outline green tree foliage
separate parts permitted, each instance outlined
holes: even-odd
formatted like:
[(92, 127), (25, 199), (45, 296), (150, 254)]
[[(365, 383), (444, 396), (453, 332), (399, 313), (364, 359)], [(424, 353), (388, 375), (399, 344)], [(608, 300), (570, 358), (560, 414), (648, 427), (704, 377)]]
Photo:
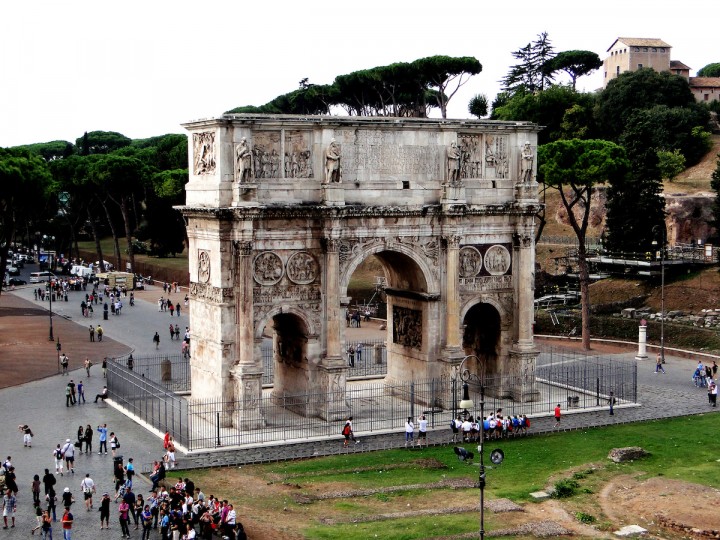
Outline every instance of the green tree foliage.
[(19, 226), (39, 218), (47, 209), (46, 204), (52, 179), (46, 161), (38, 155), (26, 149), (0, 149), (0, 210), (0, 262), (4, 269), (7, 259), (7, 253), (11, 242), (15, 241), (15, 236)]
[(300, 83), (300, 89), (277, 97), (270, 102), (260, 106), (245, 106), (232, 109), (227, 113), (304, 114), (329, 114), (332, 106), (340, 106), (350, 115), (371, 116), (375, 115), (413, 117), (426, 117), (428, 107), (438, 107), (445, 118), (448, 103), (460, 87), (467, 82), (467, 78), (480, 72), (482, 67), (479, 61), (472, 57), (433, 56), (407, 63), (401, 62), (337, 76), (332, 85), (312, 85), (305, 78)]
[(188, 169), (188, 155), (187, 136), (180, 134), (168, 134), (164, 135), (145, 139), (132, 140), (132, 147), (145, 148), (151, 147), (156, 149), (155, 157), (155, 161), (147, 164), (159, 170), (184, 169)]
[(605, 248), (611, 252), (629, 254), (635, 254), (639, 256), (653, 250), (652, 242), (657, 239), (657, 234), (652, 229), (658, 226), (664, 227), (665, 209), (665, 199), (662, 195), (663, 187), (659, 179), (645, 179), (629, 174), (623, 177), (616, 178), (608, 188), (606, 205), (605, 242)]
[(601, 135), (615, 142), (623, 132), (630, 117), (637, 110), (648, 109), (658, 105), (664, 105), (669, 108), (680, 107), (688, 107), (696, 103), (688, 82), (685, 78), (665, 72), (660, 73), (648, 68), (644, 68), (636, 71), (623, 73), (609, 82), (607, 87), (599, 94), (596, 111), (596, 116)]
[(543, 64), (542, 71), (552, 77), (557, 71), (563, 71), (570, 76), (572, 84), (572, 89), (576, 90), (576, 82), (579, 77), (588, 74), (602, 66), (603, 62), (597, 54), (591, 51), (581, 50), (572, 50), (558, 53), (555, 57), (551, 58)]
[(22, 146), (18, 148), (24, 148), (43, 157), (48, 162), (67, 157), (73, 154), (75, 150), (73, 145), (67, 141), (58, 140), (45, 143), (38, 143)]
[(689, 166), (697, 163), (709, 149), (709, 140), (704, 134), (704, 130), (698, 127), (707, 124), (708, 112), (704, 107), (693, 103), (685, 107), (669, 107), (665, 105), (658, 105), (651, 108), (634, 110), (627, 120), (624, 128), (617, 141), (624, 146), (632, 163), (633, 175), (641, 179), (656, 179), (662, 177), (659, 168), (658, 150), (671, 151), (677, 150), (684, 155)]
[(81, 149), (81, 155), (96, 154), (108, 154), (120, 148), (130, 145), (132, 141), (128, 137), (116, 132), (95, 131), (91, 132), (87, 132), (80, 138), (76, 139), (76, 146)]
[(720, 77), (720, 63), (711, 63), (701, 68), (697, 73), (697, 77)]
[(572, 139), (552, 142), (538, 147), (538, 178), (548, 186), (558, 190), (570, 224), (578, 239), (578, 260), (582, 313), (582, 342), (585, 349), (590, 349), (589, 317), (590, 313), (589, 286), (589, 272), (585, 243), (591, 208), (591, 195), (594, 185), (606, 182), (612, 183), (624, 177), (630, 168), (623, 148), (609, 141)]
[[(593, 131), (592, 113), (595, 98), (592, 94), (578, 93), (565, 86), (554, 85), (545, 90), (532, 93), (520, 91), (513, 94), (504, 105), (493, 108), (492, 119), (520, 121), (531, 121), (545, 127), (539, 134), (539, 145), (564, 138), (580, 138), (581, 131), (586, 137)], [(576, 126), (571, 123), (585, 120), (591, 125)]]
[(537, 36), (536, 40), (529, 43), (511, 54), (515, 59), (521, 62), (511, 67), (507, 75), (500, 81), (502, 91), (512, 94), (519, 91), (533, 92), (543, 90), (552, 83), (553, 77), (551, 73), (544, 71), (543, 67), (555, 54), (547, 32), (543, 32)]
[(468, 112), (479, 119), (488, 115), (488, 97), (484, 94), (477, 94), (469, 101), (468, 106)]
[(676, 149), (672, 151), (657, 150), (658, 164), (658, 169), (662, 179), (665, 179), (672, 182), (676, 176), (684, 170), (686, 161), (680, 150)]

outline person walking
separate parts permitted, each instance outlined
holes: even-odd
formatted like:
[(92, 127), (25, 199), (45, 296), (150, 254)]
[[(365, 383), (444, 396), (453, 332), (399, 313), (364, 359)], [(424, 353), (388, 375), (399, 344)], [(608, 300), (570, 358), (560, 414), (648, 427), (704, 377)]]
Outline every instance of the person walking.
[(60, 474), (60, 476), (63, 476), (63, 465), (64, 467), (62, 448), (59, 442), (53, 452), (53, 456), (55, 461), (55, 467), (56, 469), (55, 474)]
[(658, 352), (657, 356), (656, 357), (656, 361), (655, 374), (657, 374), (661, 371), (664, 375), (666, 372), (664, 368), (662, 358), (660, 353)]
[(62, 370), (62, 375), (67, 375), (68, 373), (69, 359), (65, 353), (63, 353), (60, 357), (60, 363)]
[(176, 324), (174, 327), (174, 334), (175, 340), (179, 341), (180, 339), (180, 330), (178, 325)]
[(351, 345), (348, 349), (349, 366), (352, 367), (350, 368), (355, 367), (355, 350), (353, 346)]
[(83, 442), (85, 443), (85, 453), (89, 455), (92, 453), (92, 448), (93, 430), (90, 424), (88, 424), (85, 429)]
[(52, 490), (54, 485), (56, 484), (56, 480), (53, 474), (50, 473), (49, 469), (45, 468), (45, 473), (42, 480), (44, 487), (44, 494), (46, 495)]
[(48, 506), (47, 510), (48, 514), (52, 516), (52, 521), (55, 522), (57, 521), (56, 513), (57, 501), (57, 497), (54, 489), (51, 489), (46, 496), (46, 501)]
[[(102, 342), (104, 331), (100, 324), (99, 323), (96, 329), (97, 339), (98, 342)], [(107, 303), (106, 306), (107, 308)]]
[(560, 426), (561, 416), (561, 408), (559, 403), (558, 403), (554, 410), (555, 423), (554, 427), (556, 428)]
[(69, 473), (74, 474), (74, 456), (75, 448), (73, 444), (70, 439), (67, 439), (66, 442), (62, 448), (62, 454), (65, 460), (66, 464), (66, 469)]
[(52, 524), (53, 520), (51, 517), (50, 512), (46, 510), (42, 513), (41, 530), (42, 540), (52, 540)]
[(84, 405), (86, 402), (84, 392), (84, 385), (82, 380), (81, 379), (77, 385), (77, 401), (79, 405), (80, 401), (81, 400)]
[(107, 358), (106, 356), (103, 360), (101, 368), (102, 368), (103, 376), (103, 378), (107, 378)]
[(93, 501), (92, 497), (96, 489), (95, 484), (91, 477), (89, 473), (86, 473), (85, 478), (81, 482), (80, 486), (83, 493), (86, 509), (89, 512), (93, 507)]
[(108, 493), (103, 493), (100, 504), (100, 529), (109, 529), (110, 503), (111, 501)]
[(614, 408), (616, 403), (616, 399), (613, 392), (611, 391), (609, 395), (608, 403), (609, 405), (609, 415), (614, 415)]
[(160, 341), (160, 337), (157, 331), (154, 335), (153, 337), (153, 341), (155, 344), (157, 350), (159, 347)]
[(175, 307), (175, 312), (176, 310), (177, 317), (180, 317), (181, 311), (181, 304), (178, 302)]
[[(85, 360), (84, 362), (84, 366), (86, 371), (87, 377), (90, 377), (90, 367), (93, 365), (88, 356)], [(91, 340), (94, 341), (94, 340), (95, 339)]]
[(15, 518), (17, 507), (17, 502), (16, 498), (11, 489), (7, 489), (3, 497), (3, 518), (4, 524), (3, 529), (8, 529), (8, 517), (12, 518), (11, 519), (11, 528), (15, 528)]
[(76, 398), (76, 384), (75, 384), (73, 379), (70, 379), (70, 380), (67, 386), (70, 388), (71, 398), (71, 405), (75, 405), (77, 401)]
[(116, 451), (120, 446), (119, 440), (118, 439), (114, 432), (111, 432), (109, 437), (111, 454), (113, 458), (116, 456)]
[(63, 532), (63, 540), (71, 540), (72, 527), (74, 519), (69, 507), (66, 508), (62, 517), (61, 520)]
[(407, 448), (409, 444), (413, 444), (414, 440), (414, 424), (412, 420), (412, 417), (408, 417), (405, 426), (405, 447)]
[(89, 332), (90, 342), (94, 342), (95, 340), (95, 329), (93, 325), (91, 324), (89, 327)]
[(33, 481), (31, 485), (31, 489), (33, 497), (33, 505), (40, 507), (40, 491), (41, 481), (39, 475), (35, 474), (33, 478)]
[(62, 496), (63, 506), (68, 510), (70, 509), (72, 504), (75, 502), (74, 497), (73, 497), (69, 487), (65, 487)]
[(173, 340), (175, 332), (174, 331), (174, 327), (172, 323), (170, 323), (169, 327), (170, 339)]
[(357, 360), (360, 364), (362, 361), (362, 356), (363, 348), (362, 343), (358, 343), (357, 347), (356, 348), (356, 354)]
[(175, 307), (173, 303), (172, 302), (168, 302), (168, 309), (171, 317), (175, 316), (174, 315)]
[(121, 528), (122, 534), (121, 538), (130, 538), (129, 519), (130, 505), (123, 499), (118, 506), (119, 520)]

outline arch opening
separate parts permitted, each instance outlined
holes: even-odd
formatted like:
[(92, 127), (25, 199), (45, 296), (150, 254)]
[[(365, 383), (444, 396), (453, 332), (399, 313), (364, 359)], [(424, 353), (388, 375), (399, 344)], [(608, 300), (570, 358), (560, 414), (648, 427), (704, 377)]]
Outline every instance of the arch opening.
[(475, 355), (479, 360), (468, 359), (470, 371), (476, 373), (487, 385), (487, 379), (500, 374), (499, 357), (498, 350), (500, 345), (501, 329), (501, 318), (497, 309), (489, 303), (479, 303), (472, 307), (466, 314), (464, 318), (463, 348), (466, 355)]

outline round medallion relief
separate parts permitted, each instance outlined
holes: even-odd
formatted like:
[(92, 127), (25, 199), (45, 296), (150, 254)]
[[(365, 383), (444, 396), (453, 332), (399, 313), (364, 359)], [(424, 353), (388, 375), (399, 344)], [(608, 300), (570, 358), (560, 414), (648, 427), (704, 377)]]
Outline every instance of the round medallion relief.
[(493, 245), (486, 251), (484, 259), (485, 268), (490, 275), (504, 275), (510, 267), (511, 256), (507, 248), (501, 245)]
[(198, 254), (198, 280), (203, 283), (207, 283), (210, 278), (210, 271), (211, 265), (209, 252), (204, 250), (200, 250)]
[(269, 251), (258, 254), (254, 260), (253, 266), (254, 270), (254, 278), (259, 284), (266, 285), (273, 285), (280, 281), (284, 272), (282, 261), (278, 255)]
[(287, 262), (286, 269), (288, 277), (295, 284), (309, 284), (316, 280), (318, 272), (318, 267), (317, 263), (312, 255), (306, 252), (299, 252), (292, 255)]
[(475, 247), (469, 246), (465, 246), (459, 250), (459, 267), (458, 271), (461, 278), (471, 278), (477, 276), (481, 269), (483, 262), (483, 258), (479, 251)]

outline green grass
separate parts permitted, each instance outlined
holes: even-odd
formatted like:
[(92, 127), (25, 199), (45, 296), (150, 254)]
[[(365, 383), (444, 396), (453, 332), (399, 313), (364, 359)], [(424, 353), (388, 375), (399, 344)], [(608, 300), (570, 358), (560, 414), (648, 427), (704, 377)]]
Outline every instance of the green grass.
[[(713, 487), (720, 484), (720, 444), (717, 439), (720, 414), (710, 413), (691, 417), (590, 429), (586, 431), (548, 434), (488, 443), (486, 449), (502, 448), (505, 454), (504, 464), (488, 469), (486, 492), (488, 498), (507, 498), (520, 503), (530, 503), (529, 492), (551, 488), (557, 481), (574, 480), (579, 484), (576, 495), (562, 501), (570, 507), (572, 514), (582, 512), (597, 518), (597, 527), (606, 528), (613, 526), (601, 513), (595, 499), (604, 484), (618, 474), (627, 474), (641, 479), (659, 476), (692, 482)], [(378, 522), (364, 522), (365, 517), (420, 508), (447, 508), (451, 504), (473, 505), (477, 500), (477, 489), (452, 490), (448, 489), (408, 488), (397, 492), (316, 501), (308, 505), (297, 504), (290, 496), (279, 496), (272, 502), (263, 497), (254, 503), (233, 481), (231, 469), (193, 471), (193, 478), (208, 492), (219, 494), (221, 498), (240, 499), (250, 504), (290, 508), (297, 520), (303, 520), (302, 515), (312, 515), (301, 524), (304, 537), (311, 539), (363, 539), (376, 537), (387, 539), (413, 539), (478, 531), (477, 512), (447, 515), (389, 519)], [(299, 492), (308, 494), (429, 483), (451, 478), (477, 478), (478, 467), (458, 462), (450, 445), (414, 451), (392, 450), (309, 459), (243, 467), (243, 472), (277, 484), (285, 483), (300, 485)], [(632, 463), (614, 464), (607, 457), (611, 448), (640, 445), (651, 455)], [(505, 526), (506, 515), (486, 512), (486, 531)], [(423, 459), (434, 459), (444, 464), (444, 468), (423, 466)], [(318, 515), (344, 521), (336, 524), (320, 524)], [(464, 445), (474, 451), (474, 445)]]

